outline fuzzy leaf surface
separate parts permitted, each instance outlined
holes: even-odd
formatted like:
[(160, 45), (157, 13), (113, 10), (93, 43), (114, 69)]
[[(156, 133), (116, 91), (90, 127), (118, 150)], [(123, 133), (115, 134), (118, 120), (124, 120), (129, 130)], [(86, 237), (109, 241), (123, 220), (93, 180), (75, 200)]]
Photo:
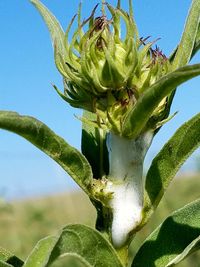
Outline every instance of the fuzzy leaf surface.
[(190, 61), (193, 51), (198, 31), (200, 20), (200, 0), (193, 0), (192, 3), (187, 19), (184, 31), (179, 45), (172, 65), (173, 65), (173, 69), (176, 69), (185, 65)]
[(143, 96), (140, 97), (134, 108), (130, 111), (125, 120), (123, 124), (123, 134), (131, 138), (137, 137), (145, 127), (151, 116), (153, 112), (158, 106), (162, 99), (164, 98), (177, 88), (176, 87), (180, 85), (190, 79), (200, 75), (200, 64), (196, 64), (194, 65), (186, 66), (178, 69), (164, 76), (144, 92)]
[[(92, 168), (93, 175), (95, 179), (100, 179), (106, 174), (108, 174), (109, 168), (108, 156), (108, 152), (106, 144), (106, 134), (104, 130), (96, 127), (90, 124), (89, 122), (97, 122), (97, 116), (93, 113), (86, 111), (84, 111), (83, 115), (82, 134), (81, 147), (83, 155), (86, 157)], [(104, 209), (102, 203), (93, 199), (91, 200), (97, 211), (96, 229), (100, 231), (105, 230), (107, 224), (106, 219), (108, 218), (104, 218)]]
[(13, 267), (13, 265), (12, 265), (0, 260), (0, 267)]
[(192, 53), (191, 57), (192, 59), (199, 50), (200, 48), (200, 23), (199, 25), (195, 41), (194, 47)]
[(24, 267), (47, 267), (59, 257), (69, 256), (73, 256), (77, 258), (84, 266), (89, 267), (100, 267), (104, 266), (109, 267), (123, 267), (115, 251), (109, 242), (97, 231), (93, 229), (83, 225), (71, 225), (64, 227), (59, 235), (55, 237), (54, 236), (43, 239), (37, 244), (30, 255), (25, 262)]
[(97, 119), (95, 114), (92, 113), (84, 110), (83, 117), (85, 120), (86, 118), (86, 122), (83, 122), (82, 127), (82, 138), (81, 147), (83, 155), (86, 157), (90, 164), (92, 168), (93, 174), (96, 179), (102, 178), (102, 176), (108, 173), (108, 153), (106, 145), (106, 135), (104, 130), (93, 126), (88, 123), (87, 124), (87, 120), (96, 122)]
[(48, 127), (40, 121), (32, 117), (28, 116), (22, 116), (17, 113), (8, 111), (0, 111), (0, 128), (13, 132), (25, 138), (26, 139), (57, 162), (76, 182), (87, 194), (92, 182), (92, 171), (90, 166), (88, 162), (84, 156), (76, 149), (69, 145), (64, 139), (57, 135)]
[[(200, 236), (200, 199), (195, 201), (176, 211), (163, 222), (144, 242), (137, 253), (132, 263), (132, 267), (142, 267), (146, 266), (151, 267), (166, 267), (171, 262), (178, 256), (183, 253), (186, 248), (191, 245), (194, 240)], [(188, 255), (189, 255), (191, 251), (188, 251)], [(196, 249), (193, 247), (193, 251)], [(195, 247), (198, 249), (198, 246)]]
[(51, 35), (52, 43), (53, 41), (53, 46), (56, 44), (58, 50), (61, 55), (65, 57), (66, 56), (65, 41), (65, 35), (63, 30), (61, 26), (53, 14), (38, 0), (31, 0), (31, 2), (36, 8), (39, 11), (45, 22), (46, 23)]
[(21, 267), (23, 265), (23, 261), (10, 252), (5, 249), (1, 247), (0, 248), (0, 267), (5, 267), (3, 266), (7, 267), (10, 266), (17, 267)]
[(145, 206), (144, 210), (146, 218), (145, 221), (146, 222), (152, 214), (159, 203), (162, 197), (176, 173), (180, 168), (187, 158), (191, 155), (194, 150), (198, 148), (200, 144), (200, 113), (199, 113), (187, 122), (183, 124), (169, 140), (164, 146), (158, 154), (153, 160), (147, 174), (145, 188)]
[(174, 266), (179, 263), (191, 254), (196, 251), (200, 249), (200, 236), (199, 236), (191, 242), (184, 250), (184, 251), (175, 258), (170, 262), (169, 263), (166, 267), (169, 267)]

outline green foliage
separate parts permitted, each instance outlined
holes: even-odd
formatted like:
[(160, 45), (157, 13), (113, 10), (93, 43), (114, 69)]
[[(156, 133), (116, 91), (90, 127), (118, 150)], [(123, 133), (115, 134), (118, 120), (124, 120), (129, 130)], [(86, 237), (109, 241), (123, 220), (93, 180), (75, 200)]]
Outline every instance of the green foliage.
[(12, 253), (8, 251), (3, 248), (0, 247), (0, 267), (10, 267), (8, 266), (17, 267), (21, 267), (23, 265), (23, 261), (21, 260), (13, 254)]
[(104, 130), (90, 125), (91, 120), (92, 121), (96, 122), (97, 118), (97, 116), (91, 112), (85, 111), (82, 120), (83, 120), (82, 131), (81, 149), (84, 156), (86, 157), (92, 168), (93, 174), (96, 179), (99, 178), (108, 173), (108, 153), (106, 145), (106, 134)]
[(168, 74), (163, 77), (144, 92), (143, 96), (139, 99), (135, 106), (127, 116), (123, 126), (123, 130), (124, 134), (132, 138), (136, 137), (143, 131), (145, 127), (150, 128), (150, 123), (148, 126), (148, 122), (153, 112), (162, 100), (176, 89), (176, 87), (190, 79), (195, 77), (200, 74), (200, 64), (195, 64), (197, 65), (186, 66), (178, 69)]
[(58, 236), (51, 236), (41, 240), (38, 243), (31, 253), (27, 260), (25, 262), (24, 267), (44, 267), (48, 266), (59, 257), (66, 256), (70, 255), (78, 259), (82, 262), (84, 266), (89, 267), (99, 267), (103, 266), (112, 267), (123, 267), (115, 251), (106, 239), (97, 231), (93, 229), (86, 226), (76, 224), (78, 225), (69, 225), (63, 228), (61, 232)]
[(189, 255), (200, 249), (200, 236), (199, 236), (195, 239), (184, 249), (182, 253), (181, 253), (171, 261), (169, 263), (167, 266), (168, 267), (173, 266), (181, 262), (182, 261)]
[(87, 195), (82, 192), (73, 192), (75, 193), (64, 194), (39, 198), (27, 199), (22, 201), (18, 200), (9, 203), (10, 210), (0, 210), (0, 246), (7, 248), (22, 259), (25, 259), (37, 242), (46, 236), (54, 234), (66, 224), (74, 224), (78, 222), (92, 226), (94, 225), (94, 221), (96, 216), (95, 211), (92, 205), (88, 200)]
[(191, 57), (194, 57), (197, 52), (199, 51), (200, 47), (200, 23), (199, 25), (196, 37), (194, 46)]
[(178, 256), (180, 260), (182, 256), (185, 257), (189, 255), (191, 251), (199, 248), (199, 243), (197, 242), (200, 235), (200, 199), (196, 201), (187, 205), (181, 209), (176, 211), (163, 222), (145, 241), (141, 247), (133, 260), (132, 267), (144, 267), (147, 262), (149, 267), (160, 267), (173, 266), (173, 261), (176, 259), (178, 263), (177, 256)]
[(0, 260), (0, 267), (11, 267), (13, 266), (9, 264)]
[[(119, 1), (116, 9), (106, 4), (113, 18), (112, 22), (114, 30), (113, 36), (109, 30), (110, 21), (104, 16), (94, 19), (95, 7), (90, 17), (81, 24), (81, 4), (78, 13), (78, 27), (69, 45), (68, 36), (74, 17), (65, 34), (57, 20), (39, 0), (31, 0), (43, 17), (49, 29), (55, 51), (55, 57), (56, 65), (65, 79), (65, 90), (68, 95), (63, 94), (54, 86), (61, 97), (74, 106), (89, 110), (95, 114), (85, 112), (82, 119), (83, 123), (82, 138), (82, 154), (57, 135), (44, 124), (34, 118), (7, 111), (0, 111), (0, 128), (13, 132), (23, 137), (49, 156), (54, 160), (73, 178), (92, 200), (97, 209), (97, 228), (106, 235), (86, 226), (78, 224), (65, 226), (59, 234), (46, 237), (39, 241), (24, 263), (18, 258), (0, 247), (0, 267), (47, 267), (60, 257), (69, 256), (76, 259), (82, 266), (91, 267), (97, 266), (118, 267), (127, 266), (127, 253), (129, 244), (134, 233), (141, 229), (155, 210), (174, 176), (183, 163), (200, 144), (200, 113), (182, 126), (178, 130), (154, 159), (148, 172), (144, 189), (142, 178), (142, 163), (139, 159), (143, 159), (149, 144), (147, 136), (153, 136), (168, 118), (170, 108), (177, 86), (200, 74), (200, 64), (186, 66), (190, 60), (200, 48), (200, 0), (193, 0), (181, 41), (169, 61), (159, 49), (152, 50), (152, 43), (146, 44), (146, 40), (140, 39), (134, 22), (131, 1), (129, 1), (129, 15), (122, 10)], [(176, 211), (163, 222), (145, 241), (138, 251), (132, 263), (132, 267), (168, 267), (177, 264), (200, 247), (200, 199)], [(124, 19), (127, 29), (126, 39), (121, 40), (119, 34), (120, 18)], [(129, 162), (119, 161), (118, 153), (130, 153), (127, 145), (131, 144), (130, 151), (131, 158)], [(109, 144), (109, 154), (107, 148), (107, 134), (105, 130), (117, 135), (116, 141)], [(44, 221), (43, 213), (35, 211), (30, 220)], [(118, 163), (118, 173), (112, 176), (111, 166)], [(89, 22), (89, 29), (84, 36), (82, 27)], [(136, 215), (129, 217), (128, 211), (132, 212), (132, 204), (136, 204), (134, 212)], [(120, 235), (126, 239), (121, 242), (114, 242)], [(94, 192), (98, 193), (100, 197), (95, 198)], [(112, 161), (112, 151), (116, 161)], [(129, 203), (125, 208), (121, 203)], [(77, 50), (80, 55), (75, 54), (73, 50)], [(120, 149), (113, 149), (120, 144)], [(130, 217), (134, 222), (125, 219)], [(101, 2), (104, 10), (104, 1)], [(148, 73), (145, 78), (144, 72)]]
[(34, 118), (27, 116), (21, 116), (14, 112), (0, 111), (0, 128), (16, 133), (26, 139), (37, 147), (57, 162), (79, 185), (83, 190), (87, 192), (92, 182), (92, 173), (91, 168), (88, 162), (84, 156), (76, 149), (72, 147), (63, 139), (57, 135), (44, 124), (38, 120)]
[(192, 3), (188, 17), (186, 23), (184, 31), (174, 59), (173, 62), (173, 69), (184, 66), (185, 65), (189, 62), (193, 54), (195, 53), (194, 50), (198, 50), (198, 42), (196, 39), (199, 27), (200, 17), (200, 1), (198, 0), (193, 0)]
[(174, 177), (176, 173), (180, 168), (180, 167), (185, 161), (200, 144), (200, 112), (190, 120), (181, 126), (165, 145), (154, 159), (149, 169), (147, 174), (145, 188), (146, 192), (145, 197), (145, 222), (147, 221), (159, 203), (170, 183)]
[(66, 49), (64, 44), (65, 42), (65, 36), (64, 32), (56, 18), (49, 12), (48, 11), (46, 7), (38, 0), (31, 0), (31, 1), (37, 8), (39, 10), (45, 21), (51, 34), (53, 45), (56, 46), (56, 47), (60, 54), (65, 56), (66, 58)]
[[(21, 259), (25, 259), (39, 239), (40, 240), (48, 235), (53, 235), (66, 224), (73, 224), (77, 222), (93, 226), (95, 218), (95, 211), (84, 192), (78, 192), (76, 193), (68, 193), (45, 197), (29, 199), (26, 199), (22, 201), (15, 201), (10, 203), (12, 209), (12, 213), (5, 211), (0, 213), (1, 215), (0, 226), (0, 246), (9, 248), (10, 251), (14, 251)], [(130, 248), (130, 260), (146, 238), (163, 220), (169, 214), (175, 210), (199, 197), (200, 179), (199, 175), (193, 177), (180, 175), (178, 178), (173, 181), (166, 194), (163, 200), (160, 204), (154, 215), (149, 222), (136, 236)], [(53, 263), (52, 267), (83, 267), (73, 258), (69, 257), (65, 257)], [(199, 267), (200, 257), (200, 253), (195, 253), (179, 264), (180, 267)], [(42, 213), (42, 217), (37, 215)], [(27, 229), (31, 229), (31, 231), (27, 231)]]
[[(154, 109), (165, 96), (169, 95), (168, 104), (168, 109), (170, 108), (175, 92), (177, 86), (184, 82), (190, 78), (183, 80), (178, 70), (177, 77), (174, 76), (173, 72), (165, 76), (159, 81), (154, 85), (150, 87), (144, 96), (140, 99), (135, 107), (132, 111), (128, 114), (124, 123), (123, 132), (129, 136), (133, 137), (140, 133), (143, 128), (148, 121)], [(200, 48), (200, 43), (199, 39), (200, 33), (199, 23), (200, 19), (200, 0), (193, 0), (183, 33), (181, 40), (174, 54), (171, 58), (172, 66), (172, 70), (176, 70), (181, 67), (186, 65), (197, 52)], [(166, 114), (168, 117), (168, 110), (166, 110)], [(159, 94), (154, 96), (157, 92)]]

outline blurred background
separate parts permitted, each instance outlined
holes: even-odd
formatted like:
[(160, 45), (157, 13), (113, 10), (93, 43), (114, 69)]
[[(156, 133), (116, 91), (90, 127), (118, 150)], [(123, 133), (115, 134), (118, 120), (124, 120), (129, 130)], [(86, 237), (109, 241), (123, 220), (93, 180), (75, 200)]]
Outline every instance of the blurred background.
[[(0, 131), (0, 246), (7, 247), (23, 259), (39, 239), (47, 235), (54, 233), (62, 226), (68, 223), (83, 223), (94, 226), (95, 220), (95, 211), (87, 198), (67, 174), (55, 163), (45, 155), (22, 138), (5, 131)], [(62, 80), (54, 65), (53, 53), (48, 31), (40, 16), (28, 0), (0, 0), (0, 28), (1, 36), (0, 49), (1, 53), (0, 74), (0, 110), (12, 110), (23, 114), (34, 116), (45, 123), (58, 134), (65, 138), (71, 144), (80, 150), (81, 124), (73, 115), (81, 115), (81, 111), (70, 107), (57, 95), (51, 85), (52, 82), (62, 89)], [(191, 0), (181, 0), (181, 9), (179, 0), (160, 1), (156, 0), (133, 0), (135, 15), (141, 37), (151, 36), (152, 40), (162, 38), (156, 43), (168, 57), (180, 39)], [(200, 196), (200, 150), (197, 150), (184, 165), (167, 193), (165, 198), (153, 219), (136, 238), (132, 248), (133, 254), (138, 244), (173, 210)], [(151, 148), (148, 153), (145, 164), (146, 171), (152, 159), (181, 124), (199, 112), (200, 86), (200, 78), (195, 78), (179, 88), (175, 97), (171, 113), (178, 112), (174, 119), (167, 123), (161, 130), (156, 137)], [(72, 16), (77, 12), (79, 0), (68, 1), (64, 0), (43, 0), (44, 4), (54, 13), (65, 30)], [(183, 267), (200, 267), (200, 256), (195, 255), (179, 265)], [(90, 11), (98, 1), (90, 0), (83, 0), (83, 18), (88, 17)], [(68, 264), (60, 262), (57, 266), (72, 266), (76, 267), (76, 263), (69, 259)], [(122, 0), (122, 6), (127, 9), (128, 0)], [(199, 53), (192, 63), (200, 62)], [(115, 5), (117, 1), (110, 0), (109, 3)]]

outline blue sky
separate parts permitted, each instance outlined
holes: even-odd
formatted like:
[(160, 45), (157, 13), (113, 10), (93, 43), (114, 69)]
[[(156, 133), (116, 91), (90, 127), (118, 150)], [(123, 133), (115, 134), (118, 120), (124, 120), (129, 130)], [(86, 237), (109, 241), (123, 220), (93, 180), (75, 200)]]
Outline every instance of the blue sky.
[[(28, 114), (41, 120), (51, 127), (55, 132), (63, 137), (73, 146), (80, 148), (80, 137), (81, 123), (73, 116), (82, 114), (79, 110), (73, 109), (60, 99), (52, 88), (51, 83), (55, 83), (58, 87), (62, 88), (62, 80), (54, 65), (52, 48), (50, 38), (46, 26), (38, 13), (28, 0), (8, 0), (0, 2), (0, 28), (1, 36), (0, 49), (1, 53), (0, 76), (0, 110), (13, 110), (23, 114)], [(45, 155), (22, 138), (5, 131), (0, 131), (0, 194), (8, 198), (29, 196), (35, 194), (54, 192), (77, 188), (73, 182), (60, 167)], [(133, 0), (135, 16), (141, 37), (151, 35), (152, 39), (161, 38), (158, 44), (166, 55), (169, 55), (179, 41), (191, 0), (141, 0)], [(156, 138), (148, 155), (147, 164), (156, 153), (181, 124), (199, 111), (200, 88), (200, 78), (196, 78), (179, 88), (172, 107), (172, 112), (179, 111), (178, 115), (171, 121), (165, 125)], [(79, 1), (55, 0), (43, 0), (44, 4), (55, 14), (65, 29), (70, 20), (77, 11)], [(87, 17), (94, 6), (99, 1), (89, 0), (83, 0), (83, 16)], [(122, 0), (123, 7), (127, 8), (128, 0)], [(199, 54), (193, 62), (200, 62)], [(107, 2), (113, 5), (117, 2), (112, 0)], [(191, 167), (192, 163), (187, 165)]]

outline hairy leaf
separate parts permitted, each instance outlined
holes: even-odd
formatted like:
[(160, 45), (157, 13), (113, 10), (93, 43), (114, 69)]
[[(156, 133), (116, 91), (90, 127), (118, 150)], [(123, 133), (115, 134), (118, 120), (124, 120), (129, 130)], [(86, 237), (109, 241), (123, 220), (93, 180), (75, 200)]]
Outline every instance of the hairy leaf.
[(86, 122), (83, 122), (82, 129), (82, 141), (81, 146), (83, 155), (86, 157), (90, 164), (92, 168), (94, 177), (97, 179), (102, 178), (102, 176), (108, 173), (108, 153), (106, 145), (106, 134), (104, 130), (93, 126), (88, 123), (87, 124), (87, 120), (96, 122), (97, 118), (95, 114), (91, 113), (92, 112), (85, 111), (83, 114), (83, 118), (86, 119)]
[(199, 113), (191, 119), (180, 127), (176, 132), (164, 146), (158, 154), (153, 160), (147, 174), (145, 188), (145, 209), (144, 207), (145, 216), (144, 223), (146, 222), (153, 212), (159, 203), (162, 197), (176, 173), (185, 161), (191, 154), (200, 144), (200, 113)]
[(199, 50), (200, 48), (200, 23), (198, 29), (198, 30), (195, 41), (194, 47), (192, 53), (191, 57), (192, 59)]
[(26, 260), (23, 267), (37, 267), (48, 266), (50, 263), (50, 258), (54, 248), (56, 245), (58, 241), (59, 237), (53, 236), (49, 236), (39, 241), (31, 253)]
[[(174, 61), (173, 65), (174, 69), (189, 63), (191, 60), (199, 50), (200, 48), (200, 22), (198, 25), (199, 16), (200, 12), (199, 14), (198, 10), (200, 6), (199, 0), (197, 2), (193, 1), (186, 24), (184, 32), (182, 36), (181, 43), (176, 47), (172, 53), (169, 58), (170, 62), (172, 63)], [(168, 116), (170, 111), (171, 105), (175, 95), (176, 91), (175, 89), (169, 96), (167, 106), (168, 104), (168, 112), (166, 113), (166, 117)], [(196, 3), (198, 6), (198, 8), (196, 11)], [(175, 56), (176, 60), (174, 62)]]
[(166, 267), (174, 266), (175, 265), (179, 263), (191, 254), (200, 249), (200, 235), (195, 239), (185, 248), (181, 254), (180, 254), (175, 258), (171, 261), (169, 263)]
[(129, 137), (134, 138), (139, 135), (146, 125), (153, 112), (158, 106), (162, 99), (168, 95), (179, 85), (196, 76), (200, 75), (200, 64), (194, 64), (196, 65), (186, 66), (181, 68), (162, 77), (159, 81), (154, 84), (141, 96), (135, 106), (127, 116), (124, 122), (123, 127), (123, 134)]
[(200, 21), (200, 0), (193, 0), (192, 3), (190, 11), (187, 19), (186, 24), (180, 43), (174, 59), (172, 65), (173, 65), (173, 69), (176, 69), (185, 65), (189, 63), (192, 54), (199, 25)]
[(43, 123), (36, 119), (32, 117), (26, 116), (20, 116), (18, 113), (6, 111), (0, 111), (0, 128), (13, 132), (23, 137), (33, 144), (53, 159), (74, 179), (79, 185), (82, 189), (88, 193), (88, 191), (92, 182), (92, 171), (90, 166), (88, 162), (84, 156), (76, 149), (71, 146), (62, 138), (57, 135)]
[(5, 262), (0, 260), (0, 267), (13, 267), (13, 265), (11, 265)]
[(65, 35), (63, 30), (59, 23), (53, 14), (38, 0), (30, 0), (40, 13), (42, 16), (44, 20), (47, 25), (50, 32), (53, 44), (53, 46), (57, 46), (58, 51), (61, 55), (65, 57), (66, 56), (65, 39)]
[(21, 267), (23, 265), (23, 261), (10, 252), (5, 249), (1, 247), (0, 248), (0, 267), (5, 267), (3, 266), (8, 267), (6, 266)]
[[(106, 144), (106, 134), (104, 130), (91, 125), (91, 121), (96, 123), (97, 119), (96, 115), (88, 111), (84, 111), (83, 115), (82, 134), (81, 146), (83, 155), (87, 158), (92, 168), (94, 178), (100, 179), (106, 174), (108, 174), (109, 168), (108, 156), (108, 152)], [(100, 201), (92, 199), (91, 200), (97, 211), (96, 229), (100, 231), (104, 231), (109, 228), (107, 226), (108, 224), (108, 220), (105, 216), (105, 208)]]
[(48, 237), (40, 241), (39, 242), (25, 262), (24, 267), (44, 267), (48, 266), (59, 257), (68, 256), (74, 256), (87, 267), (99, 267), (103, 266), (110, 267), (123, 267), (115, 251), (109, 242), (97, 231), (93, 229), (83, 225), (70, 225), (65, 227), (57, 237)]
[(181, 209), (176, 211), (163, 222), (145, 241), (137, 253), (132, 263), (132, 267), (142, 267), (146, 266), (151, 267), (166, 267), (171, 262), (187, 248), (195, 239), (199, 237), (200, 233), (200, 198), (198, 200), (187, 205)]

